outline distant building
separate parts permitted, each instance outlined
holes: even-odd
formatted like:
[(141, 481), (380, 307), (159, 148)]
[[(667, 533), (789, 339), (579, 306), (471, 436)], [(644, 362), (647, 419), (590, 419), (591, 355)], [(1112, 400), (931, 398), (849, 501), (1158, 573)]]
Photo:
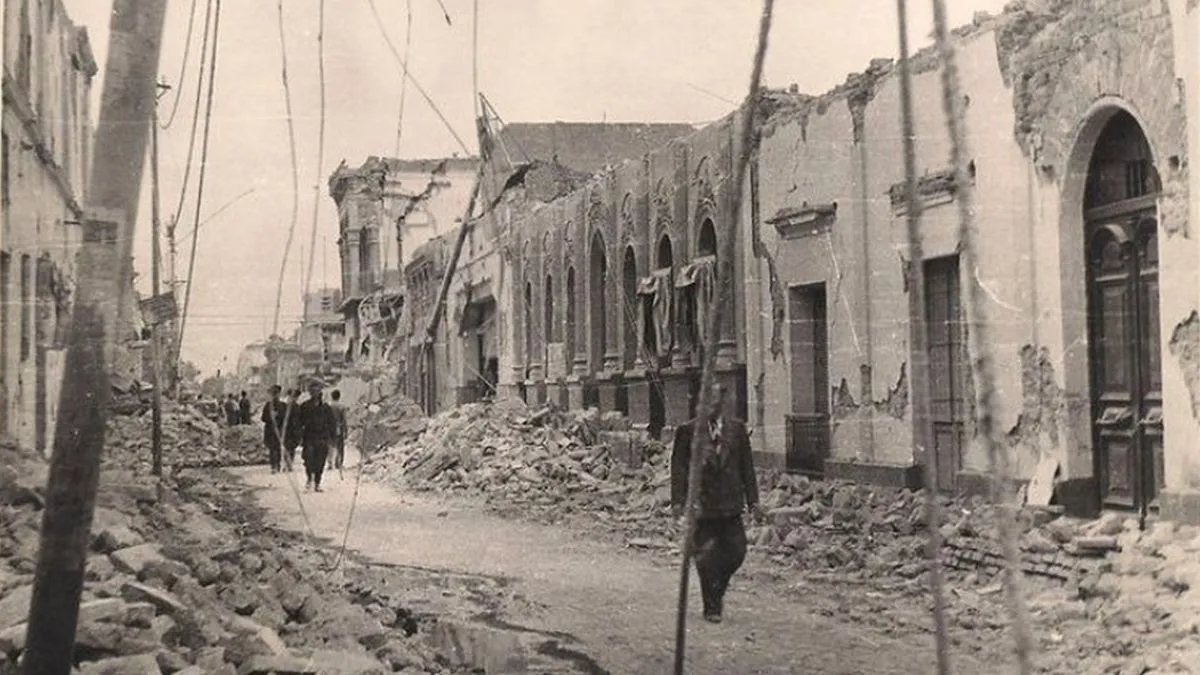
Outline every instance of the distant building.
[(237, 361), (236, 375), (240, 387), (261, 391), (277, 383), (286, 389), (299, 387), (304, 370), (303, 359), (300, 347), (295, 340), (287, 340), (274, 334), (268, 339), (248, 344), (243, 349)]
[(93, 77), (98, 72), (86, 30), (70, 21), (60, 0), (14, 0), (3, 4), (3, 110), (0, 182), (2, 222), (0, 234), (0, 435), (45, 453), (51, 445), (76, 275), (75, 256), (82, 238), (80, 226), (91, 150), (89, 114)]
[(438, 235), (453, 229), (463, 216), (477, 170), (478, 160), (471, 158), (416, 160), (370, 157), (357, 169), (348, 168), (344, 162), (329, 178), (330, 194), (337, 205), (342, 282), (342, 300), (339, 310), (345, 320), (345, 358), (348, 363), (377, 363), (390, 359), (404, 300), (403, 268), (411, 259), (411, 251)]
[(341, 303), (341, 290), (336, 288), (324, 288), (306, 295), (304, 302), (304, 312), (298, 334), (298, 345), (302, 354), (304, 371), (311, 373), (328, 374), (339, 370), (345, 365), (348, 342), (346, 337), (345, 320), (339, 310)]

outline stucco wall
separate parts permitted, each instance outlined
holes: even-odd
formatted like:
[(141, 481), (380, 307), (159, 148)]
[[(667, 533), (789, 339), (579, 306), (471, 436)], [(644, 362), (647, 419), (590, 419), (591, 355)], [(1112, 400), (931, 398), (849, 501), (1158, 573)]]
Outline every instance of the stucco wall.
[[(1195, 393), (1200, 384), (1197, 342), (1197, 246), (1194, 228), (1197, 206), (1188, 200), (1187, 149), (1196, 150), (1196, 133), (1184, 129), (1185, 111), (1196, 115), (1196, 10), (1179, 3), (1112, 1), (1087, 9), (1060, 2), (1051, 15), (1014, 11), (966, 30), (957, 51), (966, 110), (967, 155), (974, 163), (978, 270), (961, 269), (963, 287), (978, 278), (991, 322), (988, 350), (996, 361), (996, 419), (1023, 476), (1046, 455), (1058, 459), (1067, 477), (1092, 475), (1081, 194), (1088, 160), (1105, 111), (1128, 109), (1141, 123), (1152, 146), (1164, 189), (1160, 195), (1161, 317), (1168, 487), (1191, 487), (1199, 482)], [(745, 230), (752, 421), (762, 430), (753, 437), (758, 451), (784, 453), (784, 416), (791, 408), (786, 302), (788, 286), (818, 282), (827, 284), (834, 457), (878, 463), (912, 463), (911, 413), (907, 405), (908, 299), (904, 284), (904, 214), (889, 204), (888, 188), (904, 179), (897, 80), (890, 63), (878, 62), (823, 98), (795, 96), (770, 110), (757, 154), (755, 221)], [(914, 91), (918, 173), (923, 175), (951, 168), (936, 59), (924, 52), (915, 58)], [(921, 221), (925, 259), (953, 253), (958, 247), (959, 210), (953, 198), (929, 207)], [(766, 220), (781, 210), (837, 202), (836, 218), (827, 231), (785, 242)], [(977, 438), (964, 450), (964, 469), (981, 472), (988, 463)]]
[[(39, 352), (44, 385), (41, 392), (46, 414), (40, 420), (46, 433), (41, 450), (47, 450), (53, 442), (53, 427), (62, 372), (61, 343), (75, 276), (75, 254), (80, 243), (79, 208), (83, 201), (90, 154), (90, 125), (88, 114), (91, 80), (96, 71), (85, 34), (72, 23), (57, 0), (29, 3), (29, 27), (32, 43), (28, 89), (21, 84), (17, 64), (20, 31), (20, 3), (7, 3), (4, 12), (5, 50), (3, 125), (8, 171), (0, 244), (10, 260), (8, 277), (0, 280), (6, 287), (10, 304), (0, 327), (5, 332), (0, 415), (4, 416), (6, 432), (28, 447), (36, 446)], [(39, 259), (46, 259), (59, 272), (60, 301), (37, 273)], [(21, 259), (29, 256), (29, 274), (24, 283), (26, 295), (22, 298)], [(21, 358), (22, 330), (30, 347), (27, 358)], [(22, 324), (22, 302), (28, 303), (30, 322)], [(38, 341), (36, 325), (41, 323), (43, 339)]]

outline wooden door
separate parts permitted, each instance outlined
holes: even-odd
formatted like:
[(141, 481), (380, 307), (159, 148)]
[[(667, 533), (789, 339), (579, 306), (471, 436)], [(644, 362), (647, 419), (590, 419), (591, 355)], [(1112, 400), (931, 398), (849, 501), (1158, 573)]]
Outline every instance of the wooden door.
[(816, 476), (823, 476), (825, 460), (830, 456), (830, 441), (829, 387), (826, 288), (824, 283), (790, 288), (788, 305), (791, 379), (791, 413), (786, 416), (786, 466), (789, 470)]
[(939, 490), (953, 492), (957, 487), (957, 477), (962, 468), (962, 453), (970, 407), (970, 375), (964, 313), (962, 307), (958, 255), (925, 261), (927, 341), (929, 369), (930, 416), (936, 484)]
[(1089, 218), (1088, 228), (1089, 344), (1092, 391), (1092, 424), (1095, 468), (1103, 504), (1110, 507), (1139, 508), (1155, 504), (1162, 481), (1162, 429), (1163, 425), (1159, 327), (1157, 224), (1152, 208), (1136, 212)]

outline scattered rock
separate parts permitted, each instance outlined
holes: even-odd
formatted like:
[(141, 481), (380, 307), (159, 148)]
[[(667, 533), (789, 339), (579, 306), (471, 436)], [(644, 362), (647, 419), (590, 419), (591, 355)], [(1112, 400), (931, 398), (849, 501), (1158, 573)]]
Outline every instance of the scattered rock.
[(162, 554), (158, 546), (151, 543), (145, 543), (114, 551), (109, 556), (117, 569), (127, 574), (140, 575), (150, 565), (156, 563), (165, 563), (166, 559)]
[(80, 669), (80, 675), (159, 675), (163, 672), (158, 663), (156, 654), (140, 654), (124, 657), (110, 658), (84, 664)]

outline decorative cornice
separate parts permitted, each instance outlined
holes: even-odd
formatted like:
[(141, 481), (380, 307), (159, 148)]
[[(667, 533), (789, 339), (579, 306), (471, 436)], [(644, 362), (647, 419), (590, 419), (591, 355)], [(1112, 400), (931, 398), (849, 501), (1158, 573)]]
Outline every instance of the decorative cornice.
[[(925, 174), (917, 179), (917, 193), (920, 204), (922, 210), (954, 201), (958, 188), (953, 169), (948, 169)], [(899, 182), (892, 185), (888, 192), (894, 215), (902, 215), (907, 213), (909, 207), (906, 182)], [(970, 177), (973, 184), (975, 176), (975, 169), (973, 161), (969, 167)]]
[(799, 207), (782, 207), (773, 217), (766, 219), (767, 223), (772, 225), (783, 239), (790, 240), (811, 236), (828, 233), (836, 220), (837, 202), (824, 203), (811, 205), (805, 202)]

